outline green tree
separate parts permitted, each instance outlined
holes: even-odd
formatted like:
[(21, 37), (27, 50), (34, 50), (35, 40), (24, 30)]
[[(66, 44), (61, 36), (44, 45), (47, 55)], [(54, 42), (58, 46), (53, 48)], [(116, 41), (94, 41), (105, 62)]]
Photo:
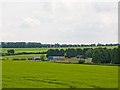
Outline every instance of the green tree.
[(64, 56), (65, 52), (64, 49), (60, 49), (59, 52), (59, 56)]
[(46, 57), (43, 53), (40, 57), (42, 61), (45, 61)]
[(9, 49), (11, 50), (7, 50), (7, 52), (9, 55), (13, 55), (15, 53), (14, 49)]
[(93, 49), (91, 48), (87, 50), (86, 53), (86, 57), (92, 58), (93, 53)]
[(113, 64), (120, 64), (120, 59), (119, 61), (120, 57), (120, 47), (116, 48), (113, 49), (111, 55), (112, 53), (111, 59)]
[(100, 57), (99, 59), (100, 50), (99, 49), (95, 49), (93, 53), (92, 60), (93, 63), (100, 63), (100, 59), (99, 61)]
[(78, 48), (76, 49), (77, 55), (82, 55), (83, 52), (82, 49)]
[(86, 51), (90, 49), (91, 48), (84, 48), (82, 54), (84, 55), (82, 55), (85, 60), (87, 58), (86, 53)]
[(67, 49), (66, 51), (66, 55), (68, 58), (75, 57), (77, 56), (77, 52), (76, 49)]
[(96, 48), (98, 49), (94, 49), (92, 60), (94, 63), (110, 63), (111, 62), (110, 55), (110, 51), (108, 49), (104, 48)]

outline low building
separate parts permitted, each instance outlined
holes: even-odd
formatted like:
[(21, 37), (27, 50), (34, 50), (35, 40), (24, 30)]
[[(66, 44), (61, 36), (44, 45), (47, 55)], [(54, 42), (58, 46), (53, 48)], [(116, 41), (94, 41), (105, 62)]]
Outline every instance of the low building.
[(77, 58), (82, 58), (84, 56), (82, 55), (77, 55)]
[(35, 56), (37, 57), (33, 57), (33, 60), (40, 60), (40, 56)]
[(65, 59), (65, 56), (48, 56), (48, 60), (61, 60)]
[(40, 60), (41, 59), (40, 56), (34, 56), (36, 57), (28, 58), (28, 60)]

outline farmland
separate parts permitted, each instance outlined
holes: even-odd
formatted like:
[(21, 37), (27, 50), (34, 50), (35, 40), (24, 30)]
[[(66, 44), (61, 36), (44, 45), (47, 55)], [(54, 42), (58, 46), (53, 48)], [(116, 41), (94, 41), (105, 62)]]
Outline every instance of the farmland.
[(44, 62), (26, 61), (13, 61), (9, 60), (11, 61), (4, 61), (2, 62), (3, 82), (2, 81), (3, 88), (117, 88), (118, 86), (118, 67), (116, 66), (110, 66), (92, 65), (74, 64), (63, 64), (48, 62)]
[(40, 56), (40, 54), (26, 54), (22, 55), (14, 55), (8, 56), (4, 56), (2, 57), (6, 60), (12, 60), (13, 58), (17, 58), (21, 59), (25, 58), (23, 59), (31, 58), (35, 56)]
[(64, 49), (64, 50), (68, 48), (82, 48), (80, 49), (87, 48), (99, 48), (99, 47), (112, 49), (118, 46), (93, 46), (91, 47), (67, 47), (61, 48), (63, 47), (59, 48), (2, 48), (2, 52), (5, 53), (8, 51), (6, 50), (13, 49), (15, 50), (15, 53), (26, 52), (45, 52), (49, 49)]
[[(112, 66), (98, 65), (76, 64), (72, 64), (58, 63), (47, 61), (36, 61), (32, 60), (32, 61), (27, 60), (28, 57), (29, 58), (36, 56), (40, 56), (42, 54), (23, 54), (19, 55), (9, 55), (3, 56), (3, 58), (6, 59), (2, 61), (2, 84), (3, 88), (117, 88), (118, 86), (118, 66)], [(49, 49), (67, 49), (68, 47), (66, 48), (2, 48), (2, 53), (7, 53), (7, 50), (12, 49), (16, 50), (15, 51), (15, 53), (26, 52), (45, 52)], [(105, 47), (109, 49), (112, 49), (116, 47), (117, 46), (98, 46), (103, 48)], [(87, 48), (98, 48), (97, 46), (95, 47), (75, 47), (78, 48), (82, 48), (80, 49)], [(18, 60), (14, 61), (13, 58), (26, 59), (26, 60)], [(73, 63), (76, 61), (74, 60), (71, 61)], [(76, 48), (74, 47), (69, 47), (72, 48)], [(69, 61), (65, 61), (68, 62), (70, 62)]]

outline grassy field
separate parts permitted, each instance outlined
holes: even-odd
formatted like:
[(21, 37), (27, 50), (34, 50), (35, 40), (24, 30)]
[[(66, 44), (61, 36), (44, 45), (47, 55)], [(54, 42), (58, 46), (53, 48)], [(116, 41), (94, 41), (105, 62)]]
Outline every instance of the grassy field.
[(2, 62), (3, 82), (2, 81), (3, 88), (117, 88), (118, 86), (118, 67), (116, 66), (109, 66), (93, 65), (89, 65), (71, 64), (63, 64), (48, 62), (44, 62), (26, 61), (4, 61)]
[(48, 50), (50, 48), (2, 48), (2, 52), (5, 53), (3, 52), (7, 52), (7, 50), (12, 49), (16, 50), (15, 51), (15, 53), (24, 52), (44, 52)]
[(22, 55), (17, 55), (5, 56), (1, 57), (6, 60), (12, 60), (13, 58), (26, 59), (31, 58), (37, 56), (42, 56), (39, 54), (26, 54)]
[(114, 48), (118, 46), (94, 46), (92, 47), (73, 47), (59, 48), (2, 48), (2, 52), (4, 53), (8, 51), (6, 50), (13, 49), (15, 50), (15, 53), (24, 52), (44, 52), (48, 50), (49, 49), (61, 49), (74, 48), (82, 48), (80, 49), (87, 48), (96, 48), (100, 47), (104, 48), (104, 47), (113, 49)]

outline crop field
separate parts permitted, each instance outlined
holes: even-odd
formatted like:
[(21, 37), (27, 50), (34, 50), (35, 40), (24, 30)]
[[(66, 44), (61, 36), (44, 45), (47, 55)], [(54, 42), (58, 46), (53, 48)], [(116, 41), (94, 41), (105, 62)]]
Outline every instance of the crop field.
[(2, 84), (3, 88), (117, 88), (118, 86), (118, 67), (116, 66), (111, 66), (93, 65), (74, 64), (64, 64), (49, 62), (44, 62), (26, 61), (14, 61), (8, 60), (10, 61), (3, 61), (2, 64), (2, 77), (3, 81)]
[(92, 47), (69, 47), (61, 48), (63, 47), (59, 48), (2, 48), (1, 52), (2, 51), (4, 53), (6, 53), (8, 51), (6, 50), (13, 49), (15, 50), (15, 53), (24, 52), (44, 52), (48, 50), (49, 49), (65, 49), (63, 50), (70, 48), (82, 48), (80, 49), (87, 48), (100, 48), (98, 47), (106, 48), (104, 47), (112, 49), (118, 46), (94, 46)]

